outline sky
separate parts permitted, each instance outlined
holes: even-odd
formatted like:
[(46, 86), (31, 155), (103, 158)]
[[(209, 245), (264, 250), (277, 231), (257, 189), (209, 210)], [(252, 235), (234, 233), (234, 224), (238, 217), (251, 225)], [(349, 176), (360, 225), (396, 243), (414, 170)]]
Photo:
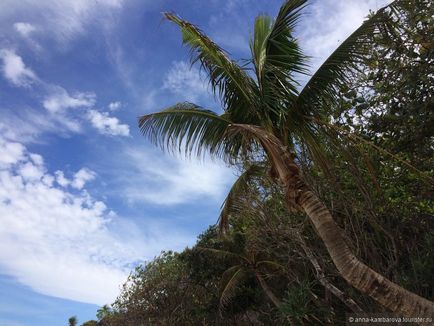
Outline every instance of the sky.
[[(198, 26), (237, 60), (249, 57), (249, 41), (255, 15), (266, 13), (275, 16), (282, 2), (271, 0), (180, 0), (1, 0), (0, 5), (0, 325), (66, 325), (69, 317), (75, 315), (82, 322), (94, 318), (98, 307), (113, 302), (132, 269), (139, 264), (149, 261), (163, 250), (181, 250), (194, 244), (197, 236), (217, 220), (220, 207), (238, 171), (217, 161), (188, 159), (163, 153), (141, 136), (137, 126), (137, 117), (185, 100), (221, 113), (219, 103), (210, 92), (203, 73), (189, 62), (189, 50), (182, 46), (180, 33), (177, 27), (162, 19), (162, 11), (175, 12)], [(315, 70), (327, 57), (363, 20), (368, 13), (381, 7), (388, 0), (313, 0), (305, 10), (296, 33), (302, 48), (311, 58), (311, 72)]]

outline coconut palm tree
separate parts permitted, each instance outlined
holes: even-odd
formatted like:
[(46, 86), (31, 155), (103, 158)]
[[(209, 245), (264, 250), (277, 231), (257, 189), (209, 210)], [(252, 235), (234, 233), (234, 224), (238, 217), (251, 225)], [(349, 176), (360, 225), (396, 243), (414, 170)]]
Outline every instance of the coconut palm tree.
[(198, 250), (231, 259), (236, 263), (230, 267), (223, 273), (222, 278), (220, 301), (220, 309), (224, 309), (229, 304), (232, 299), (234, 294), (240, 283), (244, 282), (248, 276), (254, 276), (264, 292), (277, 309), (281, 304), (281, 302), (268, 285), (264, 276), (264, 268), (268, 268), (284, 270), (284, 267), (275, 262), (266, 260), (261, 260), (252, 252), (241, 254), (234, 253), (226, 250), (217, 249), (202, 247), (197, 247)]
[[(368, 19), (335, 50), (301, 89), (296, 79), (297, 75), (307, 73), (306, 58), (301, 51), (293, 31), (307, 0), (287, 0), (282, 5), (276, 18), (272, 19), (266, 15), (258, 16), (255, 21), (253, 34), (250, 44), (252, 57), (247, 64), (241, 65), (230, 59), (226, 52), (194, 25), (171, 13), (164, 13), (166, 18), (180, 27), (184, 42), (190, 49), (193, 63), (198, 62), (207, 74), (212, 91), (221, 99), (223, 114), (218, 114), (191, 103), (179, 103), (160, 112), (145, 115), (139, 118), (139, 126), (143, 134), (164, 150), (181, 152), (188, 156), (193, 155), (201, 156), (206, 153), (233, 163), (248, 157), (254, 160), (262, 155), (266, 156), (276, 181), (286, 193), (287, 207), (305, 212), (325, 245), (340, 275), (351, 285), (392, 311), (408, 316), (434, 315), (434, 303), (404, 289), (373, 270), (358, 259), (345, 242), (341, 228), (337, 225), (328, 209), (304, 181), (297, 154), (300, 148), (306, 148), (313, 162), (324, 170), (328, 170), (327, 161), (324, 154), (325, 141), (331, 136), (327, 124), (331, 110), (336, 106), (340, 87), (347, 82), (349, 73), (354, 69), (369, 49), (369, 38), (381, 28), (390, 28), (391, 7), (384, 7)], [(244, 181), (238, 180), (228, 196), (223, 212), (230, 211), (231, 196), (235, 196)], [(223, 213), (221, 219), (222, 224), (229, 215)], [(398, 1), (390, 6), (399, 6)]]
[[(251, 252), (240, 254), (224, 250), (202, 247), (197, 247), (198, 250), (210, 253), (219, 256), (229, 258), (235, 263), (222, 274), (221, 278), (220, 309), (221, 313), (228, 306), (234, 297), (238, 288), (244, 283), (249, 280), (250, 277), (254, 277), (262, 290), (270, 301), (276, 308), (280, 308), (282, 304), (281, 300), (274, 294), (266, 279), (267, 273), (267, 269), (284, 271), (286, 269), (279, 264), (273, 261), (257, 259), (258, 258), (255, 252)], [(290, 316), (286, 316), (290, 325), (293, 325), (294, 323)]]

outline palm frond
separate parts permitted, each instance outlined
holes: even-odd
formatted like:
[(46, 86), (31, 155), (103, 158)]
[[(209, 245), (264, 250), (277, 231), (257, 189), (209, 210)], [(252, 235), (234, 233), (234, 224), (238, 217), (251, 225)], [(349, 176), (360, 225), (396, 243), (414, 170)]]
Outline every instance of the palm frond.
[(276, 262), (268, 260), (262, 260), (264, 261), (260, 261), (256, 262), (256, 266), (266, 265), (267, 266), (271, 267), (275, 269), (279, 269), (281, 271), (286, 272), (286, 268), (280, 264)]
[[(233, 119), (238, 120), (236, 118), (245, 119), (256, 106), (253, 104), (256, 98), (254, 90), (255, 88), (255, 83), (243, 69), (236, 63), (229, 58), (225, 51), (216, 44), (197, 27), (175, 15), (170, 13), (164, 13), (165, 17), (176, 24), (181, 28), (184, 43), (190, 47), (192, 63), (200, 62), (201, 66), (207, 73), (213, 92), (221, 98), (225, 110), (233, 112), (234, 110)], [(236, 113), (240, 113), (239, 118)]]
[(298, 125), (295, 129), (294, 135), (296, 144), (299, 145), (303, 144), (309, 153), (310, 158), (314, 164), (315, 164), (321, 169), (323, 173), (330, 177), (331, 175), (330, 169), (332, 165), (330, 161), (327, 157), (327, 147), (326, 143), (329, 139), (329, 135), (321, 128), (319, 128), (312, 123), (308, 121), (304, 121), (304, 123)]
[(250, 42), (250, 46), (252, 57), (258, 82), (261, 88), (264, 74), (264, 67), (266, 62), (267, 56), (267, 43), (271, 33), (273, 23), (269, 15), (262, 15), (264, 16), (259, 16), (255, 19), (254, 32), (253, 37)]
[(230, 123), (227, 115), (218, 115), (210, 110), (206, 110), (192, 103), (178, 103), (178, 104), (156, 113), (145, 115), (139, 118), (139, 126), (143, 135), (147, 137), (150, 141), (159, 146), (164, 150), (182, 153), (189, 157), (192, 153), (199, 157), (203, 156), (206, 151), (215, 156), (230, 160), (237, 156), (241, 146), (233, 137), (229, 139), (226, 135), (226, 131)]
[(220, 232), (225, 232), (228, 228), (230, 215), (240, 212), (240, 207), (237, 205), (239, 197), (249, 189), (252, 178), (259, 175), (264, 174), (265, 170), (264, 167), (256, 164), (252, 164), (241, 174), (232, 186), (222, 206), (218, 222)]
[(298, 45), (297, 41), (293, 36), (293, 29), (300, 16), (300, 12), (305, 6), (307, 0), (287, 0), (281, 7), (277, 17), (273, 22), (268, 15), (258, 16), (255, 21), (255, 25), (254, 34), (250, 44), (252, 56), (261, 96), (263, 106), (263, 110), (270, 111), (276, 115), (270, 119), (275, 124), (279, 123), (284, 117), (280, 115), (287, 110), (282, 110), (281, 105), (286, 102), (286, 108), (295, 98), (298, 93), (297, 88), (297, 82), (294, 80), (293, 73), (306, 73), (304, 61), (305, 57), (302, 53)]
[[(244, 269), (241, 265), (237, 265), (231, 267), (224, 272), (222, 276), (222, 285), (223, 290), (221, 291), (220, 300), (220, 307), (223, 309), (230, 303), (232, 299), (240, 285), (241, 282), (246, 275)], [(226, 282), (224, 281), (229, 280)]]
[[(270, 71), (273, 66), (287, 73), (300, 72), (305, 72), (303, 61), (305, 58), (298, 46), (296, 39), (292, 35), (293, 30), (300, 16), (301, 10), (305, 7), (307, 0), (287, 0), (282, 6), (274, 22), (266, 15), (261, 15), (256, 18), (254, 36), (251, 42), (251, 50), (259, 82), (266, 78), (267, 70), (267, 64)], [(291, 79), (291, 75), (286, 75)]]
[(350, 72), (357, 68), (363, 61), (364, 56), (369, 53), (370, 48), (374, 41), (373, 36), (378, 33), (380, 27), (384, 27), (389, 19), (389, 15), (386, 10), (387, 6), (382, 8), (369, 18), (340, 45), (326, 60), (313, 75), (304, 87), (300, 93), (297, 102), (297, 107), (306, 114), (318, 109), (325, 110), (330, 109), (336, 104), (339, 97), (339, 90), (348, 80)]

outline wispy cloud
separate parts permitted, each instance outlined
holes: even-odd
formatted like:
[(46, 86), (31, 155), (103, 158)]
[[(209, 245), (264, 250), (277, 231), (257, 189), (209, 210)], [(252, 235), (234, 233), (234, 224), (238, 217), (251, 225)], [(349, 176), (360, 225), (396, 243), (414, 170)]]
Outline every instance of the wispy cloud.
[(30, 23), (26, 22), (14, 22), (13, 26), (15, 30), (20, 36), (29, 46), (34, 51), (39, 53), (43, 50), (42, 46), (33, 38), (34, 34), (37, 34), (38, 30), (38, 27)]
[(36, 31), (37, 29), (35, 26), (29, 23), (25, 22), (15, 22), (14, 25), (15, 30), (20, 33), (23, 37), (29, 37), (31, 33)]
[(180, 100), (195, 102), (204, 97), (209, 96), (206, 80), (204, 74), (203, 76), (196, 66), (192, 67), (190, 63), (183, 61), (177, 61), (172, 63), (171, 69), (167, 72), (163, 85), (163, 89), (165, 89), (180, 97)]
[(158, 155), (157, 152), (143, 147), (131, 147), (122, 154), (124, 158), (118, 167), (124, 171), (124, 175), (117, 180), (117, 187), (126, 200), (133, 202), (147, 202), (159, 205), (172, 205), (189, 202), (202, 198), (215, 202), (219, 205), (224, 197), (229, 186), (233, 181), (234, 176), (232, 170), (221, 164), (207, 160), (201, 162), (193, 159), (188, 160), (162, 155)]
[[(229, 52), (243, 57), (244, 58), (249, 55), (249, 37), (252, 30), (253, 18), (250, 20), (246, 18), (259, 13), (258, 2), (253, 0), (230, 0), (226, 1), (214, 0), (212, 1), (219, 9), (209, 18), (209, 34), (213, 40)], [(272, 12), (266, 12), (269, 14), (275, 14)], [(275, 6), (274, 4), (270, 4), (271, 6)]]
[(76, 133), (82, 132), (83, 113), (70, 109), (82, 109), (86, 110), (92, 107), (96, 101), (96, 95), (91, 92), (75, 92), (74, 94), (70, 94), (62, 87), (45, 83), (45, 90), (47, 94), (42, 102), (43, 107), (47, 110), (46, 120), (53, 123), (49, 125), (50, 129), (61, 130)]
[(27, 87), (38, 79), (35, 73), (29, 68), (25, 65), (21, 57), (12, 50), (8, 49), (0, 49), (0, 57), (3, 61), (2, 70), (3, 76), (10, 82), (14, 85), (22, 87)]
[(0, 218), (2, 226), (0, 230), (0, 271), (14, 277), (20, 282), (29, 286), (40, 293), (74, 300), (102, 305), (113, 301), (119, 292), (119, 287), (125, 280), (133, 264), (145, 259), (150, 259), (162, 249), (173, 245), (182, 247), (190, 242), (191, 238), (157, 223), (150, 223), (149, 228), (145, 229), (146, 238), (133, 222), (116, 216), (104, 203), (93, 198), (85, 188), (86, 181), (90, 181), (96, 176), (89, 170), (83, 168), (69, 178), (63, 177), (70, 182), (60, 182), (58, 176), (65, 173), (60, 171), (54, 175), (48, 172), (41, 156), (30, 152), (21, 144), (0, 139)]
[(110, 103), (109, 102), (108, 109), (111, 111), (115, 111), (119, 110), (122, 106), (122, 103), (119, 101), (115, 101)]
[(10, 140), (26, 143), (45, 143), (43, 135), (55, 134), (61, 137), (69, 137), (71, 133), (78, 133), (82, 132), (81, 123), (74, 118), (58, 114), (53, 115), (49, 114), (41, 114), (41, 110), (39, 109), (27, 107), (17, 107), (16, 110), (0, 110), (0, 135)]
[(41, 1), (23, 0), (19, 1), (9, 0), (4, 0), (0, 2), (0, 21), (8, 22), (11, 17), (29, 17), (28, 25), (17, 25), (21, 31), (29, 31), (29, 25), (36, 25), (41, 26), (40, 33), (44, 33), (45, 36), (52, 37), (63, 46), (80, 35), (86, 32), (86, 28), (90, 24), (98, 23), (102, 24), (109, 19), (110, 12), (121, 8), (123, 0), (102, 0), (98, 1), (78, 0), (47, 0)]
[(96, 94), (89, 92), (76, 92), (75, 94), (71, 95), (63, 88), (59, 86), (51, 86), (48, 94), (43, 101), (43, 105), (45, 109), (52, 113), (59, 113), (67, 109), (72, 108), (78, 108), (82, 107), (87, 108), (91, 107), (95, 104), (96, 100)]

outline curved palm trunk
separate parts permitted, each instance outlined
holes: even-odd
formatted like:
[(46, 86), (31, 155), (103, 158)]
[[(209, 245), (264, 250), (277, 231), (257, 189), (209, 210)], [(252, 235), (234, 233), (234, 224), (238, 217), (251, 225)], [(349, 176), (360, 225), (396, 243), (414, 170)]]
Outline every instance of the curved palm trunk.
[(343, 230), (336, 224), (327, 208), (305, 183), (300, 172), (288, 150), (275, 136), (255, 126), (233, 124), (233, 128), (253, 134), (261, 143), (267, 153), (280, 182), (286, 191), (286, 201), (289, 207), (297, 206), (307, 214), (318, 234), (324, 243), (333, 262), (344, 279), (351, 285), (392, 311), (407, 317), (434, 317), (434, 303), (411, 292), (404, 289), (373, 270), (360, 261), (353, 253), (346, 243), (343, 237)]
[(323, 241), (336, 267), (344, 279), (355, 288), (374, 299), (382, 305), (394, 312), (398, 312), (408, 317), (423, 316), (434, 316), (434, 303), (415, 294), (399, 286), (373, 270), (360, 261), (352, 252), (346, 243), (342, 235), (342, 229), (336, 224), (327, 208), (318, 198), (314, 193), (309, 190), (305, 189), (300, 194), (298, 202), (310, 219), (319, 235)]

